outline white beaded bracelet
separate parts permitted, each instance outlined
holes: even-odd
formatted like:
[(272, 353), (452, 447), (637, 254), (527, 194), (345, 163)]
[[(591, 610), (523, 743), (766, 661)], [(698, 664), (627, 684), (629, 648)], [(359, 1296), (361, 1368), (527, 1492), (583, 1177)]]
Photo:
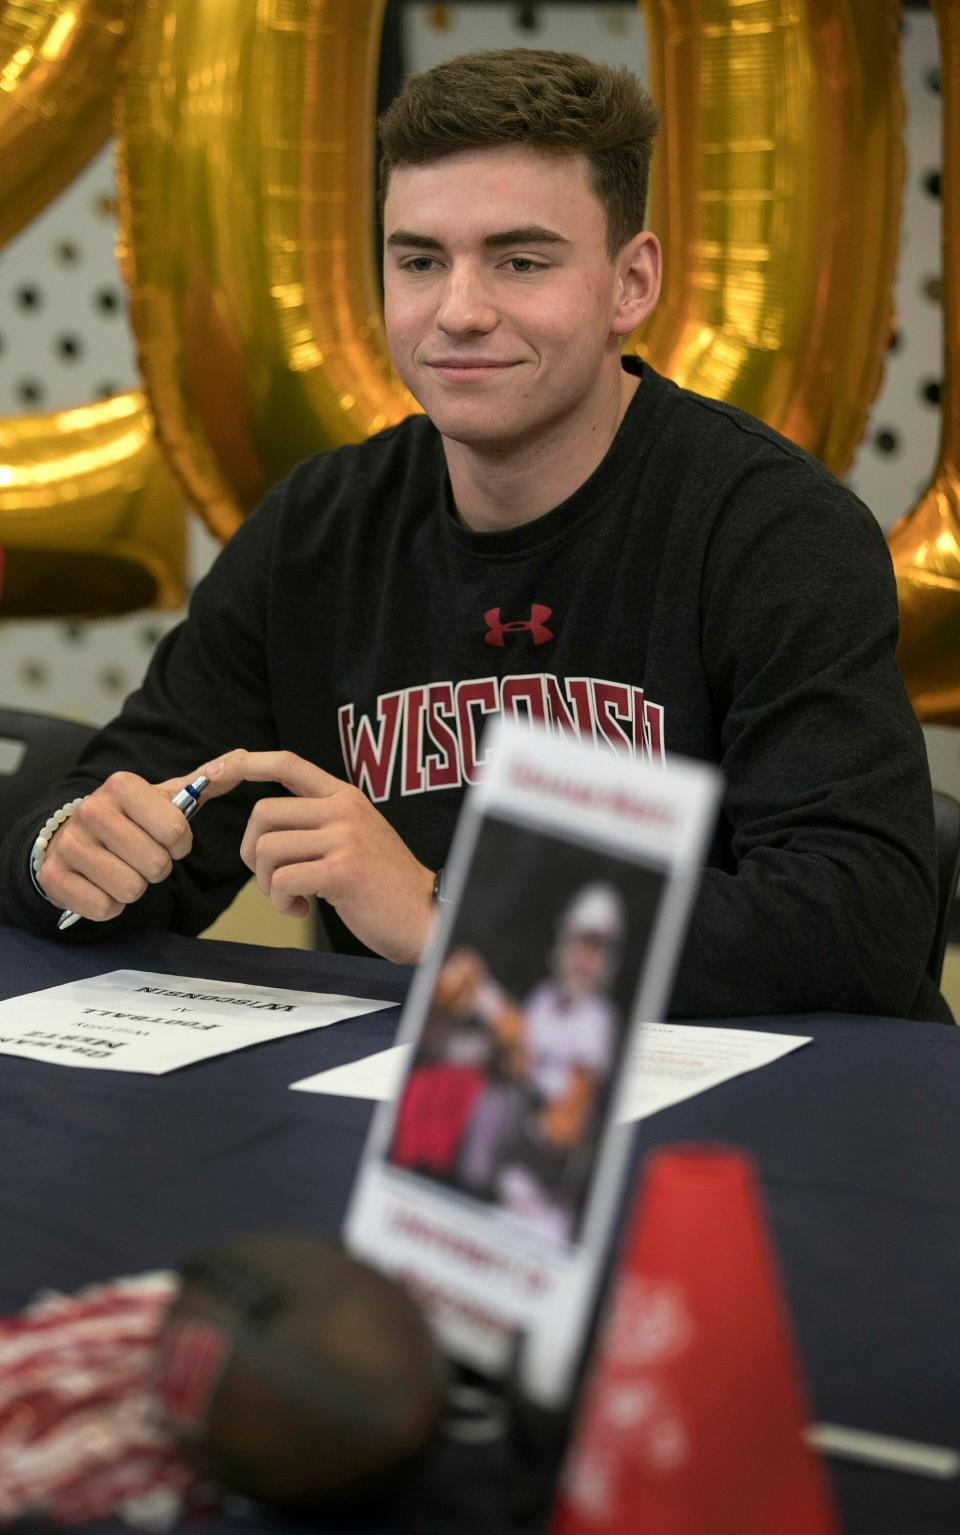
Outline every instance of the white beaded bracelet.
[(50, 901), (37, 878), (47, 853), (50, 842), (56, 832), (73, 813), (86, 796), (80, 796), (56, 811), (44, 824), (33, 845), (30, 858), (30, 870), (33, 883), (38, 891), (46, 900)]

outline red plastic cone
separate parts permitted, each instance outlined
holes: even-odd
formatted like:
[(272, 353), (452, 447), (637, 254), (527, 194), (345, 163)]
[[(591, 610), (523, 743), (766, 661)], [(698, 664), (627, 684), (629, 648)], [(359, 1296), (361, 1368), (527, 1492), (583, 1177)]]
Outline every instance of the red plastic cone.
[(839, 1525), (820, 1464), (802, 1436), (810, 1415), (765, 1227), (757, 1181), (748, 1158), (733, 1150), (691, 1146), (660, 1151), (649, 1159), (563, 1471), (551, 1535), (630, 1535), (839, 1535)]

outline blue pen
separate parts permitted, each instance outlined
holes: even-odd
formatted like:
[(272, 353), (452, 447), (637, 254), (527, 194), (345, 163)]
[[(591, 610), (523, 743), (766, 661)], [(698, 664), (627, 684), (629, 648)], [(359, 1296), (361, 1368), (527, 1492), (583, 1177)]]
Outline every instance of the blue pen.
[[(201, 774), (174, 796), (171, 802), (174, 807), (181, 811), (185, 819), (189, 821), (200, 807), (200, 797), (209, 783), (208, 777)], [(65, 909), (58, 921), (58, 931), (64, 931), (82, 918), (80, 914)]]

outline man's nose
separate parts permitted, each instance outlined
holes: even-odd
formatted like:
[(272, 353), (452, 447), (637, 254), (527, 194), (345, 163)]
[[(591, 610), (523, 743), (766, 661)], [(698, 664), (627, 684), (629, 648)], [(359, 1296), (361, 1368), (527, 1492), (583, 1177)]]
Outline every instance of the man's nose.
[(458, 335), (473, 332), (488, 332), (497, 324), (497, 312), (482, 276), (474, 270), (460, 269), (451, 272), (447, 279), (437, 315), (437, 323), (447, 334)]

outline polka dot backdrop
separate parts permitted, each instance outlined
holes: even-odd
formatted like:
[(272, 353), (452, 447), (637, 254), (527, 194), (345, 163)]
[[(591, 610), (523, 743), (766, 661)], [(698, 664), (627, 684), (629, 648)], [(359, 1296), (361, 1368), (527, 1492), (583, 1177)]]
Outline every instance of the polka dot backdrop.
[[(0, 254), (0, 414), (66, 407), (137, 384), (137, 370), (114, 251), (115, 220), (112, 151), (105, 150), (58, 200)], [(907, 135), (908, 171), (897, 295), (898, 324), (882, 387), (849, 480), (886, 529), (912, 504), (929, 477), (937, 451), (942, 350), (940, 216), (940, 88), (936, 31), (932, 13), (914, 10), (903, 21), (903, 77), (908, 106)], [(139, 680), (153, 646), (180, 615), (145, 613), (118, 620), (84, 623), (0, 621), (0, 702), (55, 711), (97, 722), (107, 719)], [(645, 72), (645, 38), (641, 14), (630, 6), (595, 4), (438, 4), (427, 1), (402, 7), (404, 67), (411, 73), (471, 49), (523, 44), (572, 49)], [(960, 796), (960, 750), (956, 731), (926, 730), (935, 780)], [(218, 547), (195, 517), (191, 522), (191, 574), (195, 581), (208, 566)]]
[(50, 209), (0, 255), (0, 320), (2, 368), (0, 375), (0, 410), (5, 414), (76, 405), (126, 387), (136, 380), (136, 366), (124, 313), (124, 292), (114, 257), (115, 219), (111, 154), (107, 151), (86, 171)]

